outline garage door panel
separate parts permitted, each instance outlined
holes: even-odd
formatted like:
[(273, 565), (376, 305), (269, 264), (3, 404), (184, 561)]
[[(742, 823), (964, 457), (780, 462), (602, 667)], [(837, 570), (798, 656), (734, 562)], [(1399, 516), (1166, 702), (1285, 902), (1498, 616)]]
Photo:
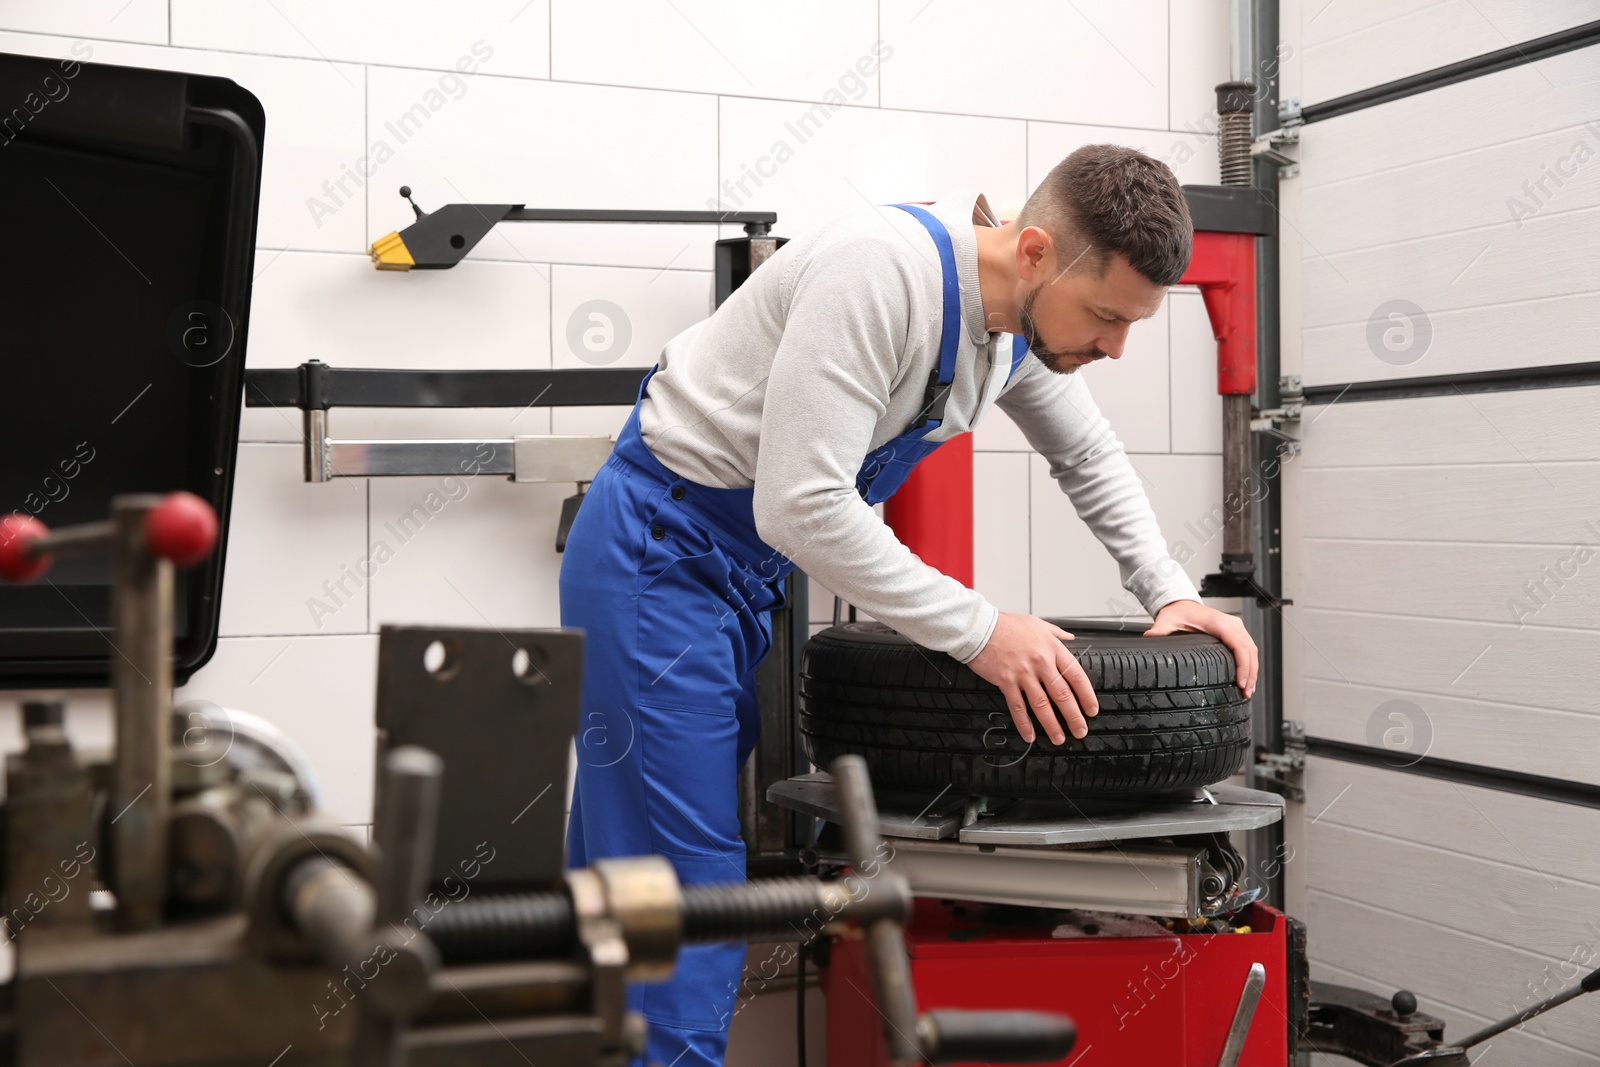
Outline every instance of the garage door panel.
[(1591, 0), (1409, 0), (1381, 3), (1341, 3), (1336, 0), (1310, 0), (1301, 7), (1301, 28), (1304, 36), (1303, 89), (1307, 101), (1320, 101), (1479, 55), (1593, 20), (1596, 16)]
[[(1308, 892), (1308, 926), (1311, 952), (1316, 960), (1359, 974), (1379, 975), (1417, 993), (1427, 1011), (1437, 1002), (1447, 1003), (1485, 1019), (1500, 1018), (1527, 1005), (1527, 983), (1542, 984), (1547, 966), (1554, 972), (1567, 958), (1541, 955), (1505, 945), (1458, 925), (1452, 912), (1438, 916), (1438, 923), (1420, 920), (1313, 889)], [(1526, 1022), (1524, 1031), (1593, 1057), (1592, 1050), (1600, 1047), (1600, 1015), (1581, 1002)], [(1597, 931), (1579, 926), (1572, 931), (1573, 942), (1595, 943)], [(1544, 1064), (1557, 1062), (1542, 1056), (1533, 1062)]]
[[(1387, 316), (1392, 309), (1378, 310), (1392, 298), (1373, 304), (1368, 319), (1307, 330), (1302, 334), (1303, 378), (1307, 385), (1395, 380), (1420, 376), (1502, 371), (1510, 367), (1582, 363), (1591, 360), (1600, 346), (1600, 302), (1593, 292), (1441, 311), (1425, 311), (1429, 340), (1427, 349), (1416, 361), (1393, 363), (1378, 358), (1377, 352), (1384, 349), (1382, 329), (1416, 329), (1392, 319), (1380, 322), (1377, 344), (1369, 341), (1369, 318)], [(1408, 285), (1393, 287), (1392, 293), (1409, 294), (1413, 289)], [(1390, 334), (1406, 344), (1411, 340), (1403, 334)], [(1411, 299), (1406, 294), (1392, 299)]]
[(1600, 751), (1600, 714), (1568, 711), (1394, 687), (1383, 687), (1309, 678), (1304, 683), (1303, 717), (1308, 732), (1314, 737), (1360, 745), (1393, 748), (1396, 769), (1422, 755), (1486, 767), (1600, 785), (1600, 762), (1584, 755)]
[[(1372, 174), (1398, 174), (1419, 163), (1446, 161), (1484, 148), (1587, 123), (1598, 117), (1593, 104), (1600, 93), (1600, 70), (1581, 49), (1526, 66), (1517, 67), (1315, 123), (1303, 135), (1299, 154), (1304, 166), (1298, 179), (1308, 191)], [(1328, 99), (1320, 96), (1302, 96), (1306, 104)]]
[[(1600, 632), (1529, 627), (1519, 631), (1513, 626), (1420, 617), (1401, 618), (1312, 608), (1303, 612), (1306, 678), (1365, 685), (1576, 712), (1593, 713), (1600, 698)], [(1594, 753), (1573, 753), (1573, 760), (1593, 762)]]
[[(1339, 402), (1311, 407), (1302, 432), (1306, 447), (1296, 461), (1304, 468), (1430, 465), (1504, 462), (1512, 448), (1517, 458), (1531, 462), (1600, 459), (1600, 386), (1471, 394), (1453, 394), (1386, 401)], [(1594, 309), (1594, 329), (1600, 330), (1600, 308)]]
[(1306, 539), (1301, 602), (1318, 607), (1394, 615), (1426, 615), (1528, 626), (1574, 627), (1600, 630), (1600, 531), (1581, 530), (1572, 541), (1533, 545), (1480, 544)]
[[(1497, 226), (1547, 212), (1557, 214), (1600, 205), (1600, 167), (1592, 166), (1600, 150), (1600, 124), (1592, 117), (1560, 129), (1528, 136), (1522, 127), (1512, 139), (1482, 148), (1332, 184), (1308, 184), (1303, 193), (1303, 235), (1308, 245), (1326, 255), (1456, 232)], [(1600, 85), (1587, 102), (1591, 114), (1600, 114)], [(1326, 128), (1318, 126), (1310, 136), (1323, 152)]]
[[(1600, 258), (1593, 255), (1600, 232), (1600, 210), (1584, 209), (1550, 212), (1516, 222), (1343, 253), (1332, 253), (1307, 245), (1302, 251), (1304, 288), (1303, 325), (1309, 329), (1354, 322), (1365, 324), (1377, 306), (1398, 296), (1411, 300), (1430, 315), (1471, 307), (1502, 306), (1523, 301), (1594, 292), (1600, 288)], [(1530, 352), (1510, 353), (1501, 366), (1529, 365), (1549, 360), (1528, 358)]]
[[(1579, 539), (1592, 544), (1598, 539), (1589, 526), (1600, 527), (1600, 463), (1528, 463), (1515, 458), (1514, 444), (1504, 446), (1515, 461), (1471, 466), (1423, 466), (1400, 468), (1325, 468), (1307, 470), (1305, 478), (1305, 523), (1309, 537), (1404, 540), (1570, 544)], [(1486, 436), (1498, 436), (1493, 424), (1485, 422), (1480, 431)]]
[(1490, 862), (1424, 844), (1409, 842), (1341, 826), (1325, 818), (1308, 829), (1307, 860), (1310, 877), (1321, 891), (1347, 899), (1365, 900), (1375, 884), (1384, 886), (1386, 907), (1403, 915), (1431, 922), (1448, 915), (1450, 924), (1472, 930), (1489, 941), (1565, 961), (1579, 935), (1600, 936), (1600, 887), (1563, 879), (1517, 864), (1520, 858), (1512, 827), (1483, 828), (1499, 842), (1506, 862)]
[[(1565, 804), (1359, 764), (1312, 756), (1306, 761), (1307, 819), (1340, 825), (1548, 873), (1552, 876), (1600, 885), (1600, 850), (1574, 845), (1600, 840), (1600, 810)], [(1507, 844), (1507, 835), (1515, 837), (1516, 851)]]

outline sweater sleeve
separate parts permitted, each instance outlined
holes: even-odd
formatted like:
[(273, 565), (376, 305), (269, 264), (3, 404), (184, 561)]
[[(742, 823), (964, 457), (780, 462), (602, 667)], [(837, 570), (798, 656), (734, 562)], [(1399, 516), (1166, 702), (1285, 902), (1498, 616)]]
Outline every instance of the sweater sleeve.
[(1077, 514), (1118, 563), (1123, 587), (1133, 594), (1153, 617), (1167, 602), (1201, 599), (1189, 576), (1170, 554), (1138, 475), (1123, 448), (1093, 400), (1081, 370), (1068, 375), (1056, 374), (1030, 358), (1019, 371), (1017, 379), (998, 400), (998, 406), (1011, 416), (1033, 448), (1049, 461), (1049, 472), (1069, 498)]
[(783, 332), (766, 385), (754, 482), (754, 517), (761, 538), (840, 596), (919, 643), (967, 662), (986, 645), (999, 613), (985, 598), (915, 557), (858, 493), (854, 483), (890, 396), (905, 371), (912, 288), (926, 289), (903, 245), (888, 238), (859, 239), (810, 257), (798, 271), (789, 294)]

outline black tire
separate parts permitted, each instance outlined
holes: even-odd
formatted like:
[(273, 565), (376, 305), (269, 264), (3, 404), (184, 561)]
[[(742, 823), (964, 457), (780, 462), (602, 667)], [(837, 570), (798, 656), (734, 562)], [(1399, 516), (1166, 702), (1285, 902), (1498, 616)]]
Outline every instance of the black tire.
[(860, 754), (867, 762), (874, 785), (983, 795), (1026, 797), (1169, 793), (1215, 783), (1240, 771), (1250, 747), (1249, 706), (1234, 683), (1234, 656), (1215, 638), (1197, 633), (1143, 638), (1144, 626), (1052, 619), (1076, 637), (1065, 643), (1087, 673), (1100, 704), (1086, 738), (1053, 745), (1040, 729), (1033, 745), (1022, 742), (999, 690), (950, 656), (921, 647), (879, 622), (855, 622), (823, 630), (806, 644), (801, 666), (798, 720), (806, 753), (814, 765), (826, 767), (840, 754)]

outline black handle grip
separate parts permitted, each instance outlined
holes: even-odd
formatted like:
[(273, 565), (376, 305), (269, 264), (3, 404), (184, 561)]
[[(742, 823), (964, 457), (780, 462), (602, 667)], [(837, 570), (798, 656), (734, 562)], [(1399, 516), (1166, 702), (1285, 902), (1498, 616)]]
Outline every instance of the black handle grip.
[(927, 1062), (937, 1064), (971, 1061), (995, 1063), (1048, 1063), (1062, 1059), (1072, 1050), (1077, 1036), (1075, 1025), (1068, 1016), (1029, 1011), (935, 1011), (920, 1015), (918, 1022), (920, 1044)]
[(1580, 987), (1584, 993), (1590, 993), (1600, 990), (1600, 969), (1597, 969), (1583, 978), (1580, 983)]

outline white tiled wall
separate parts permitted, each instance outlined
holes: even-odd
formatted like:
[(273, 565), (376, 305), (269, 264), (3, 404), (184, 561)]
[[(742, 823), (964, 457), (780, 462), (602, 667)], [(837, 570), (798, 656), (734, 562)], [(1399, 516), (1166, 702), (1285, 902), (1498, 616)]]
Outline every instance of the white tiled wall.
[[(502, 224), (455, 270), (380, 275), (365, 257), (369, 243), (412, 220), (396, 189), (407, 183), (423, 208), (472, 201), (565, 207), (774, 209), (780, 234), (794, 236), (862, 203), (932, 198), (955, 189), (981, 189), (1007, 215), (1062, 155), (1095, 140), (1135, 145), (1169, 162), (1184, 182), (1215, 182), (1212, 87), (1229, 76), (1226, 0), (1008, 0), (979, 6), (940, 0), (843, 0), (756, 4), (724, 0), (493, 0), (465, 5), (367, 0), (85, 0), (74, 4), (0, 0), (0, 50), (61, 57), (81, 38), (94, 61), (228, 76), (260, 97), (268, 119), (248, 365), (285, 368), (314, 357), (341, 366), (476, 368), (580, 366), (567, 338), (572, 313), (594, 298), (622, 307), (633, 336), (618, 365), (647, 365), (667, 337), (710, 312), (713, 227)], [(308, 752), (334, 814), (351, 825), (370, 821), (376, 631), (386, 621), (513, 627), (553, 625), (557, 618), (553, 532), (565, 486), (518, 486), (499, 480), (380, 479), (308, 485), (300, 480), (299, 412), (245, 411), (218, 652), (178, 696), (203, 697), (273, 718)], [(1197, 293), (1178, 290), (1157, 318), (1134, 327), (1125, 359), (1087, 371), (1093, 391), (1134, 458), (1171, 539), (1217, 498), (1219, 429), (1209, 329)], [(1111, 600), (1135, 610), (1112, 565), (1003, 415), (977, 433), (977, 585), (1005, 610), (1104, 615)], [(335, 436), (489, 437), (532, 432), (615, 432), (624, 410), (334, 411)], [(790, 1008), (776, 1003), (742, 1014), (733, 1062), (792, 1063)], [(433, 490), (445, 501), (402, 545), (386, 526)], [(82, 737), (105, 736), (104, 697), (86, 692), (73, 701)], [(393, 553), (360, 584), (349, 576), (383, 539)], [(1215, 567), (1215, 542), (1194, 544), (1193, 575)], [(828, 615), (832, 599), (814, 590), (814, 619)]]

